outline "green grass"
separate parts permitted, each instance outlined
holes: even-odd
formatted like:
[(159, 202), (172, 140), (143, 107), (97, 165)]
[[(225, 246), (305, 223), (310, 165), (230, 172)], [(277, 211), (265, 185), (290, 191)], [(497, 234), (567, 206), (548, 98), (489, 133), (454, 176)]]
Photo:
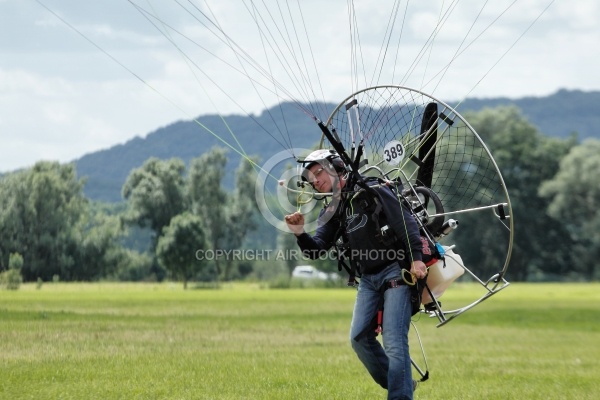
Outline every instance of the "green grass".
[[(19, 291), (0, 291), (0, 399), (350, 399), (385, 398), (385, 391), (373, 383), (349, 346), (348, 333), (355, 291), (350, 289), (263, 290), (256, 286), (232, 285), (219, 290), (182, 290), (180, 284), (58, 284), (45, 284), (39, 291), (34, 284), (22, 285)], [(429, 360), (430, 379), (419, 386), (415, 399), (596, 399), (600, 392), (600, 284), (514, 284), (441, 328), (435, 328), (436, 321), (423, 316), (416, 322)], [(441, 298), (447, 309), (463, 304), (474, 296), (477, 288), (473, 285), (456, 284)], [(413, 356), (418, 362), (422, 359), (413, 340)]]

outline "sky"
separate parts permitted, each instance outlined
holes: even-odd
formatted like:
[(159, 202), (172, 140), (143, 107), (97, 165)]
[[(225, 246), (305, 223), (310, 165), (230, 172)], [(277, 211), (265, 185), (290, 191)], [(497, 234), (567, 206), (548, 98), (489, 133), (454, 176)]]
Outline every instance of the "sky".
[[(400, 1), (354, 0), (353, 13), (349, 13), (346, 0), (261, 1), (241, 0), (105, 0), (101, 2), (70, 0), (0, 0), (0, 173), (27, 167), (40, 160), (72, 161), (86, 154), (120, 144), (179, 120), (189, 120), (203, 114), (256, 114), (282, 100), (340, 102), (355, 90), (375, 84), (400, 84), (416, 88), (448, 102), (469, 98), (544, 96), (561, 89), (600, 90), (599, 58), (597, 48), (600, 38), (600, 3), (595, 0), (579, 0), (575, 3), (564, 0), (464, 0)], [(393, 29), (389, 23), (393, 11), (398, 11)]]

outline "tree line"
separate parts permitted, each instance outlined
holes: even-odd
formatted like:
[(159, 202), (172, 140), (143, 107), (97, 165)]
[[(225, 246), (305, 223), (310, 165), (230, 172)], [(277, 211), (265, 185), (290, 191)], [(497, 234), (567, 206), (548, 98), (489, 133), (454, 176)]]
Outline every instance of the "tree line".
[[(464, 115), (490, 149), (501, 171), (510, 195), (514, 216), (515, 234), (508, 279), (517, 281), (564, 280), (593, 280), (599, 278), (600, 272), (594, 261), (600, 250), (600, 237), (597, 233), (600, 228), (600, 213), (595, 209), (600, 202), (600, 141), (590, 138), (579, 144), (575, 132), (565, 139), (545, 136), (514, 107), (498, 107)], [(460, 231), (461, 251), (480, 251), (469, 246), (467, 233)], [(490, 236), (489, 243), (493, 244), (494, 239)]]
[[(287, 260), (266, 264), (260, 261), (237, 261), (230, 258), (203, 260), (196, 256), (198, 250), (232, 250), (251, 246), (265, 249), (295, 247), (290, 234), (282, 234), (274, 241), (273, 228), (257, 215), (254, 197), (255, 170), (251, 163), (243, 159), (236, 172), (235, 186), (232, 191), (225, 190), (222, 185), (227, 157), (226, 150), (216, 147), (192, 160), (187, 167), (181, 159), (162, 160), (152, 157), (130, 173), (122, 189), (124, 202), (118, 205), (90, 201), (83, 193), (85, 178), (78, 177), (74, 165), (42, 161), (27, 169), (4, 175), (0, 179), (0, 280), (14, 280), (17, 274), (24, 281), (66, 281), (176, 279), (184, 282), (200, 280), (215, 281), (245, 278), (266, 279), (277, 273), (289, 273), (295, 264)], [(509, 188), (515, 220), (515, 239), (508, 279), (519, 281), (560, 280), (597, 280), (600, 272), (595, 262), (600, 254), (600, 214), (596, 209), (600, 202), (600, 141), (591, 138), (579, 144), (575, 134), (566, 139), (549, 137), (542, 134), (514, 107), (498, 107), (464, 115), (491, 150)], [(476, 249), (469, 245), (468, 233), (456, 233), (462, 253), (472, 251), (485, 258), (485, 249)], [(143, 251), (130, 246), (132, 232), (146, 232), (149, 246)], [(336, 264), (329, 262), (319, 266), (325, 270), (335, 270)]]
[[(242, 161), (236, 172), (236, 188), (231, 194), (221, 187), (227, 159), (225, 149), (214, 148), (191, 162), (188, 171), (181, 159), (161, 160), (153, 157), (130, 173), (123, 187), (124, 207), (90, 202), (83, 194), (85, 179), (77, 177), (74, 165), (43, 161), (37, 163), (31, 168), (6, 175), (0, 179), (0, 271), (11, 272), (13, 280), (17, 264), (23, 281), (90, 281), (102, 279), (141, 280), (151, 277), (161, 280), (169, 273), (171, 278), (182, 280), (185, 285), (198, 274), (211, 275), (210, 280), (229, 279), (232, 267), (231, 262), (222, 263), (218, 260), (211, 266), (196, 257), (198, 250), (209, 249), (237, 248), (241, 246), (248, 232), (255, 227), (256, 217), (253, 190), (255, 181), (253, 163)], [(149, 233), (150, 241), (148, 251), (140, 253), (125, 246), (123, 239), (130, 230), (142, 229)]]

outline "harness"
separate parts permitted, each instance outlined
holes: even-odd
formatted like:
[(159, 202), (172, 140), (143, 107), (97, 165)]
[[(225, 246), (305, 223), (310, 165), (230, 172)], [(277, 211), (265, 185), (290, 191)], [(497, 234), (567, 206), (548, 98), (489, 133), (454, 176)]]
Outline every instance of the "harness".
[[(384, 306), (384, 294), (386, 290), (406, 285), (410, 287), (411, 315), (417, 314), (420, 310), (423, 290), (427, 288), (426, 279), (417, 279), (405, 268), (401, 268), (401, 277), (389, 280), (380, 289), (381, 296), (377, 308), (375, 333), (381, 333), (382, 329)], [(346, 210), (349, 206), (349, 200), (347, 196), (343, 203), (338, 209), (339, 229), (336, 234), (337, 240), (335, 244), (338, 255), (338, 271), (344, 269), (348, 274), (347, 286), (357, 286), (356, 278), (360, 276), (360, 272), (352, 260), (345, 257), (351, 249), (346, 234), (347, 223), (344, 217)], [(369, 213), (376, 230), (375, 236), (382, 245), (387, 246), (395, 244), (400, 247), (399, 241), (393, 230), (387, 227), (382, 203), (375, 193), (368, 193), (358, 201), (367, 203), (362, 205), (361, 209)], [(422, 234), (421, 238), (422, 246), (423, 262), (428, 267), (443, 258), (435, 244)], [(378, 178), (366, 178), (366, 182), (370, 183), (374, 181), (378, 183), (385, 182)]]
[(397, 288), (401, 286), (406, 285), (410, 287), (411, 299), (411, 315), (415, 315), (419, 312), (421, 303), (422, 293), (426, 285), (426, 279), (415, 279), (411, 273), (405, 269), (401, 269), (401, 278), (391, 279), (385, 282), (380, 291), (381, 296), (378, 304), (377, 315), (377, 325), (374, 331), (378, 334), (383, 331), (382, 327), (384, 307), (384, 294), (386, 290)]
[(369, 217), (374, 226), (375, 237), (380, 244), (385, 247), (390, 247), (399, 240), (387, 225), (381, 226), (382, 216), (384, 216), (382, 203), (378, 196), (370, 186), (373, 183), (384, 183), (382, 179), (375, 177), (366, 177), (363, 181), (363, 185), (355, 185), (353, 190), (346, 189), (342, 192), (345, 197), (336, 211), (336, 217), (339, 221), (339, 228), (335, 235), (336, 239), (334, 244), (338, 257), (338, 271), (345, 270), (349, 276), (347, 286), (357, 286), (356, 278), (360, 276), (361, 272), (353, 260), (346, 256), (352, 252), (349, 239), (346, 233), (348, 228), (347, 221), (348, 210), (352, 208), (350, 205), (353, 201), (357, 203), (359, 209), (363, 210)]

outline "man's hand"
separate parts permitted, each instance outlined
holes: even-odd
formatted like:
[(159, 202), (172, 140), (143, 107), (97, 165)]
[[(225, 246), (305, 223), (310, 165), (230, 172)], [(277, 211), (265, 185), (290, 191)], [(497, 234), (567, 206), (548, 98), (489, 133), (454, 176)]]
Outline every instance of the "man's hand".
[(296, 212), (285, 216), (285, 221), (288, 227), (291, 231), (293, 233), (297, 236), (301, 235), (304, 231), (304, 216), (300, 212)]
[(428, 272), (426, 265), (421, 261), (413, 261), (411, 264), (411, 274), (412, 274), (418, 279), (422, 279), (426, 277)]

